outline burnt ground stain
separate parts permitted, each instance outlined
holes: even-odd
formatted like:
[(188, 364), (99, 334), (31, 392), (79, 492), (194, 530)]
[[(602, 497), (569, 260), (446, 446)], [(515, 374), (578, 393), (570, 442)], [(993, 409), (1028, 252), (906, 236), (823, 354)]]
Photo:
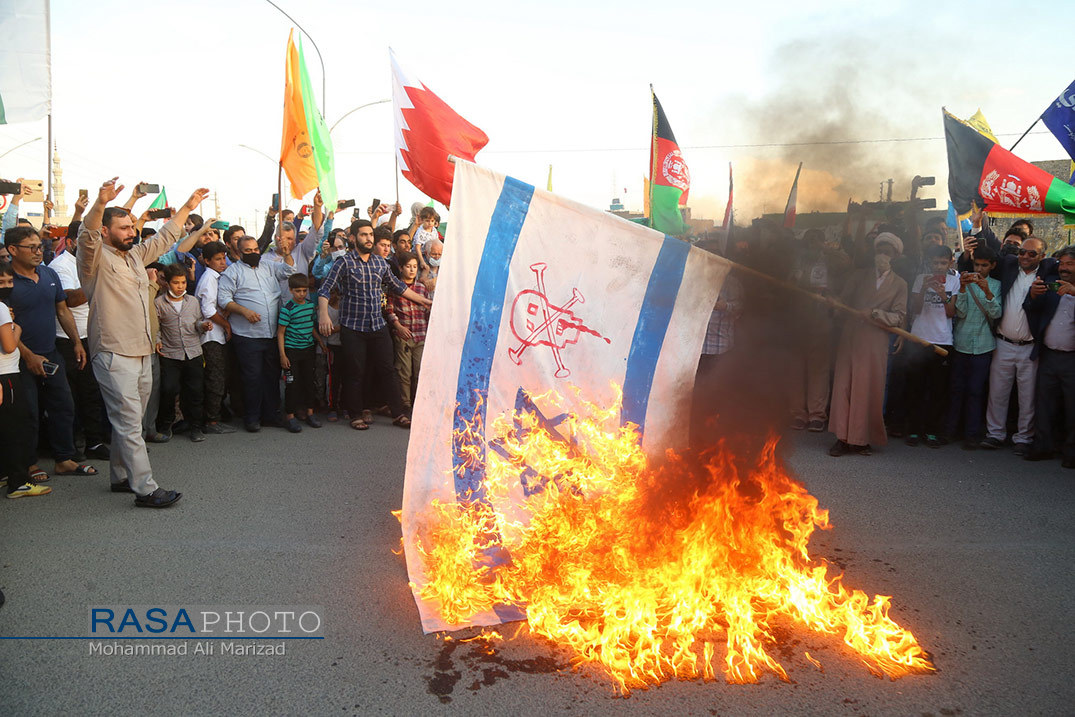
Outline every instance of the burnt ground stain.
[[(464, 670), (474, 678), (467, 689), (474, 692), (518, 673), (531, 674), (548, 674), (562, 671), (568, 667), (551, 656), (544, 655), (523, 659), (511, 659), (499, 653), (489, 640), (478, 638), (464, 641), (450, 639), (445, 641), (432, 663), (433, 673), (427, 678), (428, 692), (436, 697), (443, 703), (451, 702), (451, 695), (463, 676)], [(462, 662), (462, 668), (456, 664), (457, 659)]]

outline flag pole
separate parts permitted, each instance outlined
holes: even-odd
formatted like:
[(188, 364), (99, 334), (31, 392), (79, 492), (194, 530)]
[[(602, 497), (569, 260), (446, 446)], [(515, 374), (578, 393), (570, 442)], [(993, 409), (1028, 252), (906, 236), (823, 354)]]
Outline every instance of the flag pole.
[[(52, 203), (53, 176), (52, 171), (53, 141), (52, 114), (50, 110), (48, 117), (48, 138), (47, 161), (47, 198), (48, 202)], [(43, 224), (49, 221), (51, 212), (46, 204), (43, 209)]]
[(398, 157), (398, 153), (394, 151), (394, 170), (395, 184), (396, 204), (399, 205), (399, 178)]
[(1027, 129), (1011, 147), (1008, 151), (1014, 151), (1015, 147), (1025, 138), (1036, 125), (1040, 121), (1041, 117), (1039, 116)]
[(283, 172), (282, 161), (278, 163), (278, 177), (277, 208), (277, 222), (278, 226), (282, 225), (282, 203), (283, 199), (282, 184), (282, 176)]

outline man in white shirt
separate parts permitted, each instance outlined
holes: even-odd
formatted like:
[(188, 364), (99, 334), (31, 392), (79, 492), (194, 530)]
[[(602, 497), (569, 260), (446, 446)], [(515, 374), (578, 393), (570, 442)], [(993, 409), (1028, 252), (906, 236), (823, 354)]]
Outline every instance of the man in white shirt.
[[(924, 440), (929, 447), (938, 448), (942, 445), (940, 429), (947, 396), (950, 366), (949, 357), (942, 357), (928, 347), (907, 343), (902, 350), (906, 353), (906, 386), (905, 395), (906, 417), (905, 443), (913, 446)], [(947, 246), (934, 244), (927, 246), (925, 257), (930, 272), (917, 276), (911, 292), (910, 309), (914, 316), (911, 333), (951, 352), (953, 341), (952, 318), (955, 314), (955, 300), (960, 288), (959, 274), (951, 269), (954, 254)]]
[(1040, 275), (1050, 282), (1055, 276), (1056, 260), (1045, 258), (1045, 243), (1037, 237), (1028, 237), (1015, 256), (1002, 256), (997, 269), (1002, 285), (1003, 312), (997, 326), (997, 344), (990, 369), (989, 398), (987, 413), (987, 436), (980, 444), (982, 448), (993, 449), (1001, 447), (1006, 439), (1006, 425), (1010, 395), (1013, 384), (1018, 386), (1019, 415), (1017, 432), (1013, 436), (1013, 452), (1024, 457), (1029, 450), (1033, 437), (1034, 403), (1037, 363), (1034, 341), (1024, 304), (1034, 282)]
[(201, 341), (205, 367), (203, 401), (205, 432), (209, 434), (222, 434), (233, 433), (236, 429), (220, 421), (227, 381), (227, 357), (226, 344), (232, 333), (225, 312), (217, 306), (218, 283), (220, 275), (226, 269), (228, 253), (226, 245), (221, 242), (213, 242), (203, 246), (201, 258), (205, 268), (195, 290), (195, 296), (200, 304), (203, 315), (212, 323), (212, 328), (203, 335)]

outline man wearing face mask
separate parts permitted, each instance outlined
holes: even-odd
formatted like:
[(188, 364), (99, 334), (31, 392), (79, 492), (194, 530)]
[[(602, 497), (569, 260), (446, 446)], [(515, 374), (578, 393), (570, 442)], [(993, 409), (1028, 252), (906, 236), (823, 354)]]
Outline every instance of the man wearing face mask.
[(848, 317), (843, 328), (837, 352), (830, 413), (829, 430), (836, 435), (836, 441), (828, 452), (835, 457), (849, 452), (861, 455), (871, 455), (871, 445), (884, 445), (887, 441), (883, 412), (884, 393), (889, 349), (889, 334), (877, 326), (901, 327), (905, 321), (907, 306), (907, 283), (892, 270), (892, 262), (902, 254), (903, 244), (899, 238), (888, 232), (881, 232), (874, 241), (874, 268), (857, 271), (850, 275), (840, 298), (843, 303), (861, 312), (861, 317)]
[[(149, 300), (146, 266), (153, 262), (175, 242), (187, 217), (208, 195), (209, 189), (198, 188), (160, 231), (144, 243), (135, 245), (136, 232), (129, 214), (125, 209), (105, 206), (118, 196), (123, 187), (116, 185), (118, 177), (103, 183), (78, 235), (77, 265), (83, 288), (90, 302), (89, 335), (93, 366), (113, 429), (110, 462), (111, 488), (113, 492), (135, 492), (135, 506), (159, 508), (174, 504), (182, 494), (159, 487), (153, 477), (142, 433), (142, 420), (152, 387), (152, 367), (150, 357), (154, 350), (149, 316), (154, 310)], [(197, 237), (189, 236), (179, 243), (179, 251), (189, 251)]]
[[(1002, 313), (996, 327), (997, 343), (990, 368), (989, 397), (987, 413), (987, 435), (980, 445), (987, 449), (999, 449), (1005, 442), (1009, 402), (1013, 383), (1018, 386), (1019, 415), (1017, 432), (1012, 437), (1014, 454), (1024, 457), (1029, 451), (1034, 435), (1033, 423), (1035, 408), (1034, 401), (1037, 367), (1037, 354), (1034, 349), (1034, 337), (1024, 304), (1028, 296), (1036, 299), (1047, 283), (1058, 281), (1057, 260), (1045, 257), (1046, 247), (1041, 239), (1031, 236), (1024, 241), (1017, 255), (1001, 256), (992, 275), (1001, 281)], [(1036, 283), (1041, 289), (1034, 289)]]
[(435, 239), (428, 242), (425, 248), (427, 267), (422, 271), (421, 281), (431, 296), (434, 294), (443, 250), (443, 244), (439, 239)]
[(351, 426), (357, 430), (368, 429), (371, 415), (364, 411), (363, 381), (367, 365), (371, 367), (378, 381), (384, 388), (395, 425), (406, 428), (411, 424), (404, 411), (398, 377), (394, 368), (393, 344), (383, 312), (383, 281), (387, 278), (390, 291), (423, 306), (429, 307), (433, 302), (410, 289), (391, 272), (384, 258), (373, 253), (374, 233), (372, 224), (365, 220), (355, 220), (348, 231), (356, 246), (356, 250), (348, 253), (334, 264), (318, 292), (319, 330), (323, 336), (331, 335), (333, 327), (328, 312), (329, 297), (334, 288), (340, 292), (340, 317), (343, 352), (348, 363), (345, 399), (352, 417)]
[(279, 287), (296, 271), (294, 266), (284, 261), (262, 261), (256, 237), (244, 236), (238, 243), (241, 261), (229, 266), (218, 279), (217, 306), (227, 311), (232, 334), (231, 342), (235, 350), (243, 389), (244, 426), (248, 432), (258, 432), (262, 425), (281, 425), (279, 410), (279, 389), (280, 367), (276, 335), (281, 296)]

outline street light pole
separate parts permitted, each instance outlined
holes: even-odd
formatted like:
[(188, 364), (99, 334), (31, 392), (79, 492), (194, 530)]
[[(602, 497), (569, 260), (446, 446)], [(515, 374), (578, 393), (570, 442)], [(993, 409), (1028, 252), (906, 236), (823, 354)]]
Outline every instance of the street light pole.
[(322, 71), (322, 82), (323, 86), (322, 97), (322, 116), (326, 116), (326, 80), (325, 67), (321, 53), (316, 43), (310, 34), (292, 17), (272, 0), (265, 0), (271, 5), (280, 12), (299, 28), (302, 33), (306, 35), (317, 52)]
[(8, 154), (18, 149), (34, 142), (38, 141), (43, 138), (39, 136), (39, 137), (32, 139), (15, 146), (1, 154), (0, 153), (0, 158), (2, 158)]
[(274, 158), (266, 153), (262, 151), (244, 144), (240, 143), (237, 146), (247, 149), (261, 155), (267, 159), (275, 165), (279, 164), (278, 160)]
[(330, 134), (340, 123), (344, 119), (353, 113), (359, 110), (371, 106), (391, 102), (391, 99), (383, 99), (361, 105), (350, 110), (340, 117), (329, 129)]

